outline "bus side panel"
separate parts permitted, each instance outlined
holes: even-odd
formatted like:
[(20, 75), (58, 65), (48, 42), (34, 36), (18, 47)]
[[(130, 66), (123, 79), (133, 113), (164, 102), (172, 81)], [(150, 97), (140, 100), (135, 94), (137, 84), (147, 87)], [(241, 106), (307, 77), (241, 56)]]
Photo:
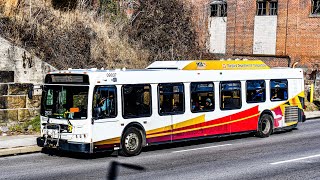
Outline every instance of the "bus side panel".
[[(255, 130), (257, 129), (258, 119), (259, 117), (258, 106), (230, 115), (224, 117), (203, 122), (201, 117), (206, 117), (201, 114), (198, 118), (198, 123), (194, 123), (192, 124), (186, 123), (188, 120), (182, 123), (186, 126), (179, 126), (176, 124), (173, 125), (172, 140), (179, 140), (191, 138), (195, 138), (205, 136), (217, 135), (222, 134), (230, 134), (230, 132), (234, 133), (239, 132), (243, 132)], [(156, 137), (148, 138), (148, 142), (153, 142), (162, 141), (165, 139), (169, 140), (169, 136), (163, 132), (163, 136)]]
[(254, 131), (258, 129), (259, 113), (259, 106), (255, 106), (255, 107), (249, 109), (245, 111), (235, 114), (231, 115), (231, 122), (230, 132), (233, 133), (249, 131)]

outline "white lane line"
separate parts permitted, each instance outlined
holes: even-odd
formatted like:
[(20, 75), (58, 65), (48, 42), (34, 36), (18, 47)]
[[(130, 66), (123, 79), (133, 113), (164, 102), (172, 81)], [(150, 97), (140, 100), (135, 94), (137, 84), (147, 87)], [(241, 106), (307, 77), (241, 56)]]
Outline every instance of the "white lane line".
[(309, 159), (317, 157), (320, 157), (320, 154), (316, 154), (318, 155), (314, 155), (300, 158), (288, 160), (282, 161), (271, 163), (269, 164), (274, 165), (286, 163), (298, 161), (302, 160)]
[(221, 145), (211, 146), (206, 147), (191, 149), (177, 151), (173, 151), (172, 153), (176, 153), (183, 152), (192, 151), (204, 149), (214, 148), (228, 146), (233, 145), (231, 144), (225, 144)]

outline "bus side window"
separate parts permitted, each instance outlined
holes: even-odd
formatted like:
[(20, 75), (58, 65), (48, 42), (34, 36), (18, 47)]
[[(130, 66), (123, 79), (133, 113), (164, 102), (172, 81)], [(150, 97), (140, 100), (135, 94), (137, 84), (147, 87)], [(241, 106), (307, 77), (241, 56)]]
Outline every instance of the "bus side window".
[(214, 101), (215, 103), (214, 96), (214, 86), (213, 82), (193, 82), (195, 83), (191, 83), (190, 87), (191, 97), (191, 112), (195, 113), (198, 112), (204, 112), (213, 111), (215, 107), (214, 106)]
[(240, 109), (241, 107), (241, 85), (240, 81), (231, 81), (227, 82), (221, 82), (220, 85), (220, 108), (221, 110), (225, 110)]
[(124, 85), (122, 88), (122, 99), (123, 105), (122, 103), (123, 111), (123, 117), (126, 118), (150, 117), (152, 115), (151, 96), (151, 85), (149, 84), (139, 84), (135, 85)]
[(159, 115), (166, 115), (183, 114), (185, 110), (184, 105), (184, 87), (183, 83), (164, 83), (158, 85), (159, 103)]
[(270, 95), (271, 93), (270, 100), (273, 101), (281, 101), (288, 100), (288, 81), (285, 79), (279, 80), (270, 80)]
[(98, 109), (99, 113), (97, 115), (97, 112), (93, 112), (94, 115), (95, 113), (96, 118), (100, 119), (109, 118), (115, 118), (117, 115), (117, 106), (116, 91), (116, 87), (114, 86), (98, 86), (94, 88), (93, 106), (93, 110)]
[(266, 98), (266, 85), (264, 80), (249, 80), (247, 81), (246, 82), (246, 102), (249, 103), (254, 103), (265, 102)]

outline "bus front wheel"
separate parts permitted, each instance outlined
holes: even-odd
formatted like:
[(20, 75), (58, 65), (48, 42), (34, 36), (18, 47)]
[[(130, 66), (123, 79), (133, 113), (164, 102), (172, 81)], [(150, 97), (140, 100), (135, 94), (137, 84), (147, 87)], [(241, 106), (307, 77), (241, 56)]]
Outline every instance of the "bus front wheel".
[(256, 134), (257, 136), (262, 138), (269, 137), (272, 132), (273, 127), (272, 124), (273, 120), (272, 122), (273, 117), (267, 114), (263, 114), (261, 118), (260, 119), (258, 126), (258, 130)]
[(129, 127), (125, 132), (122, 139), (121, 146), (121, 151), (123, 155), (128, 156), (134, 156), (140, 154), (142, 147), (142, 136), (139, 130), (133, 127)]

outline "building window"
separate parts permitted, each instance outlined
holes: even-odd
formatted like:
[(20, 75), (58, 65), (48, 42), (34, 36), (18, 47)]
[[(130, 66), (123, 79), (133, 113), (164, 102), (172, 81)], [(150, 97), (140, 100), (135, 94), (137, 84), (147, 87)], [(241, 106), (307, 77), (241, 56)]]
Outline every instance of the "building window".
[(246, 83), (246, 98), (247, 103), (254, 103), (265, 102), (266, 98), (266, 90), (265, 81), (263, 80), (248, 80)]
[(269, 15), (277, 15), (278, 3), (279, 2), (270, 2), (269, 5), (269, 10), (270, 8)]
[(124, 85), (122, 88), (122, 92), (123, 112), (123, 117), (127, 119), (128, 118), (129, 118), (150, 117), (152, 113), (151, 108), (151, 86), (148, 84), (140, 84), (136, 85)]
[(311, 14), (316, 15), (320, 15), (320, 0), (312, 0)]
[(215, 103), (214, 96), (214, 86), (213, 82), (194, 82), (196, 83), (191, 83), (191, 112), (195, 113), (198, 112), (204, 112), (213, 111), (214, 109), (214, 101)]
[(261, 16), (272, 15), (272, 16), (277, 15), (278, 3), (277, 1), (273, 0), (257, 0), (257, 9), (256, 14), (257, 16)]
[(220, 85), (220, 106), (221, 110), (225, 110), (240, 109), (241, 107), (241, 83), (238, 81), (232, 81), (228, 82), (221, 82)]
[(270, 87), (271, 97), (270, 95), (271, 101), (281, 101), (288, 100), (288, 81), (286, 80), (270, 80)]
[(211, 12), (210, 16), (213, 17), (226, 17), (227, 15), (227, 3), (224, 1), (213, 1), (210, 5)]
[(184, 112), (184, 87), (183, 83), (164, 83), (158, 85), (159, 101), (159, 114), (162, 115), (166, 115), (183, 114)]

